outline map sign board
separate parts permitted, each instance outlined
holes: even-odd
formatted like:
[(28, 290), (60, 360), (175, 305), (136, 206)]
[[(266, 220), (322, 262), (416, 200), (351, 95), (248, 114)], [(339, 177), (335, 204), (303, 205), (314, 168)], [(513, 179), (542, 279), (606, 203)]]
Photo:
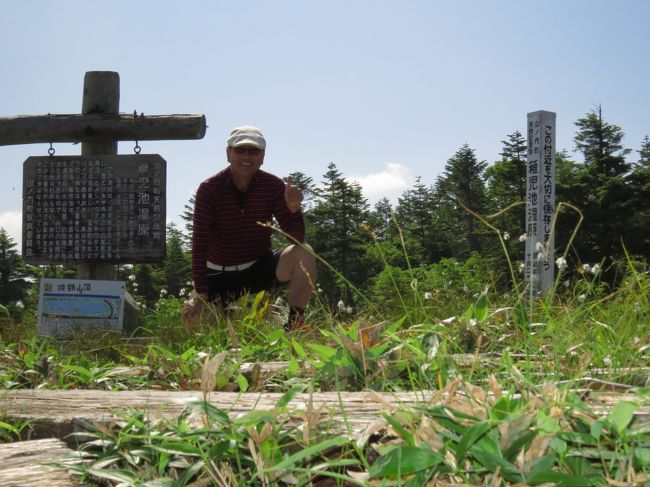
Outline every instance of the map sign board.
[(40, 291), (37, 324), (37, 331), (39, 335), (58, 336), (66, 335), (71, 331), (89, 327), (100, 327), (120, 331), (122, 327), (124, 311), (125, 285), (124, 281), (112, 281), (73, 279), (58, 279), (42, 278), (40, 285)]
[(28, 157), (24, 163), (23, 190), (23, 258), (28, 264), (120, 263), (159, 262), (165, 257), (166, 202), (165, 198), (166, 176), (166, 161), (158, 154), (135, 154), (131, 155), (54, 156)]

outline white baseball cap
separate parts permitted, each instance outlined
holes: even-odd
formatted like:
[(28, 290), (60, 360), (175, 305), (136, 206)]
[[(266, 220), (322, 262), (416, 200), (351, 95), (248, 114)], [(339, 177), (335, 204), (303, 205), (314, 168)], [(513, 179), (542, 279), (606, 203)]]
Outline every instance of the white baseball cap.
[(251, 145), (258, 148), (258, 149), (265, 150), (266, 144), (265, 138), (258, 128), (251, 126), (240, 126), (242, 127), (237, 127), (232, 130), (229, 135), (227, 141), (228, 146), (233, 148), (244, 145)]

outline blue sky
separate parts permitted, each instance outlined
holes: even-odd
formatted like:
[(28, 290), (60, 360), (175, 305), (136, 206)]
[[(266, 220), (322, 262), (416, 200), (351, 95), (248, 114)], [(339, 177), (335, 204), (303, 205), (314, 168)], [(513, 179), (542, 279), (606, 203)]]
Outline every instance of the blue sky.
[[(294, 1), (174, 1), (160, 0), (64, 1), (6, 0), (0, 18), (1, 99), (0, 116), (80, 112), (84, 72), (96, 70), (118, 71), (121, 79), (121, 111), (151, 114), (192, 113), (206, 115), (208, 127), (205, 139), (190, 141), (141, 142), (143, 153), (159, 153), (168, 161), (167, 216), (177, 221), (185, 203), (201, 181), (225, 166), (225, 136), (234, 125), (252, 124), (262, 128), (269, 144), (264, 168), (281, 176), (300, 170), (318, 182), (332, 161), (346, 177), (360, 181), (370, 201), (386, 196), (394, 199), (420, 175), (424, 184), (433, 184), (449, 158), (466, 142), (479, 158), (493, 164), (507, 135), (517, 130), (524, 133), (527, 112), (543, 109), (556, 112), (558, 149), (573, 150), (574, 122), (600, 104), (606, 120), (620, 126), (626, 134), (624, 145), (636, 152), (650, 131), (648, 94), (650, 38), (647, 27), (650, 5), (646, 0), (448, 1)], [(20, 242), (22, 163), (28, 156), (47, 154), (47, 144), (0, 146), (0, 225)], [(79, 145), (55, 144), (56, 155), (79, 154)], [(133, 142), (121, 142), (119, 153), (133, 153)]]

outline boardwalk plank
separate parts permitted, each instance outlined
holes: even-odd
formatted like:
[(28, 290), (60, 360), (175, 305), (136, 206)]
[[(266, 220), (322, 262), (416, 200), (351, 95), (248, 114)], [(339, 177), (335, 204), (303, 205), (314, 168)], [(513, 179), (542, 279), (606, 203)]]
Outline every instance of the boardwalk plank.
[(0, 485), (4, 487), (66, 487), (79, 485), (73, 476), (68, 473), (65, 467), (55, 467), (47, 464), (56, 463), (70, 463), (74, 457), (74, 453), (59, 439), (50, 438), (46, 439), (19, 442), (4, 444), (0, 444)]
[[(158, 391), (150, 390), (126, 391), (77, 390), (11, 390), (0, 392), (0, 417), (29, 420), (62, 429), (56, 433), (60, 437), (70, 432), (82, 421), (101, 423), (120, 422), (120, 414), (132, 410), (143, 411), (150, 420), (169, 419), (177, 417), (190, 401), (201, 400), (202, 394), (197, 391)], [(420, 391), (392, 393), (360, 392), (297, 394), (287, 406), (289, 413), (307, 409), (310, 400), (314, 411), (319, 412), (322, 422), (331, 431), (354, 436), (380, 417), (380, 412), (393, 412), (399, 408), (443, 403), (449, 399), (439, 391)], [(228, 411), (233, 417), (255, 410), (273, 410), (282, 396), (282, 393), (244, 393), (212, 392), (208, 400), (213, 406)], [(633, 394), (608, 391), (585, 391), (585, 398), (596, 414), (606, 414), (618, 401), (638, 399)], [(638, 421), (650, 421), (650, 406), (644, 405), (637, 412)]]

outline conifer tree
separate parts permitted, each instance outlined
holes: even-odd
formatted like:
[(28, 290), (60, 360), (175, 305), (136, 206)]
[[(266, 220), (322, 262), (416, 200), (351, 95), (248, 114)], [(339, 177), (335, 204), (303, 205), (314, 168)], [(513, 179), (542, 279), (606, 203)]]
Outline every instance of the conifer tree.
[[(493, 225), (503, 232), (503, 235), (518, 236), (524, 233), (526, 229), (526, 208), (525, 203), (527, 196), (527, 148), (526, 141), (519, 131), (515, 132), (507, 136), (508, 140), (502, 140), (503, 148), (500, 154), (502, 158), (486, 169), (485, 173), (486, 183), (486, 192), (489, 213), (504, 212), (492, 221)], [(510, 259), (519, 260), (524, 258), (525, 249), (515, 238), (507, 242)], [(500, 246), (491, 244), (491, 252), (501, 260), (502, 254)], [(487, 242), (497, 243), (493, 238)], [(511, 206), (518, 202), (523, 204)]]
[(194, 192), (187, 203), (184, 206), (184, 210), (180, 217), (185, 223), (184, 228), (181, 232), (182, 239), (185, 251), (190, 252), (191, 250), (192, 240), (193, 222), (196, 192)]
[(630, 151), (622, 147), (623, 132), (620, 127), (604, 121), (600, 105), (597, 110), (593, 110), (574, 124), (579, 128), (574, 139), (577, 150), (584, 155), (584, 170), (579, 173), (580, 188), (586, 190), (582, 193), (575, 193), (572, 198), (580, 198), (575, 202), (585, 214), (584, 230), (578, 242), (579, 246), (578, 250), (580, 258), (586, 262), (598, 262), (603, 259), (613, 259), (622, 254), (621, 239), (625, 240), (629, 229), (630, 207), (630, 188), (625, 181), (630, 168), (624, 157)]
[(397, 212), (397, 220), (402, 229), (410, 262), (414, 266), (436, 262), (441, 256), (441, 247), (434, 224), (436, 209), (433, 189), (425, 185), (418, 176), (412, 189), (406, 190), (398, 200)]
[(5, 305), (16, 301), (25, 299), (27, 291), (31, 285), (28, 279), (30, 274), (21, 256), (15, 248), (16, 244), (3, 227), (0, 227), (0, 304)]
[(167, 228), (167, 250), (162, 270), (164, 278), (164, 285), (169, 296), (180, 297), (182, 288), (187, 288), (187, 282), (191, 280), (191, 265), (189, 256), (183, 250), (183, 238), (182, 234), (176, 227), (174, 223), (170, 223)]
[(631, 216), (628, 223), (629, 227), (629, 236), (626, 242), (627, 248), (633, 255), (650, 260), (650, 208), (648, 204), (650, 200), (650, 138), (646, 135), (642, 141), (640, 150), (638, 150), (639, 158), (637, 162), (633, 164), (633, 168), (627, 180), (631, 195), (630, 210)]
[(434, 188), (434, 193), (438, 209), (437, 214), (436, 228), (444, 242), (445, 248), (444, 254), (462, 260), (466, 259), (474, 252), (480, 252), (482, 247), (481, 237), (486, 235), (486, 229), (463, 206), (479, 214), (485, 214), (487, 207), (484, 182), (484, 172), (487, 165), (484, 161), (478, 161), (472, 149), (466, 143), (448, 161), (442, 175), (437, 178)]
[[(368, 235), (362, 227), (368, 221), (368, 204), (358, 184), (348, 182), (342, 175), (334, 163), (330, 163), (322, 184), (315, 192), (315, 203), (313, 209), (306, 214), (307, 222), (308, 240), (314, 248), (315, 252), (357, 286), (368, 278), (368, 267), (364, 265), (364, 247), (370, 239)], [(349, 299), (349, 290), (343, 282), (339, 282), (326, 268), (319, 269), (319, 281), (322, 288), (332, 300)]]

